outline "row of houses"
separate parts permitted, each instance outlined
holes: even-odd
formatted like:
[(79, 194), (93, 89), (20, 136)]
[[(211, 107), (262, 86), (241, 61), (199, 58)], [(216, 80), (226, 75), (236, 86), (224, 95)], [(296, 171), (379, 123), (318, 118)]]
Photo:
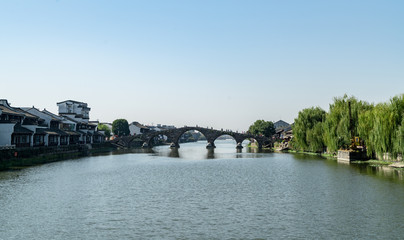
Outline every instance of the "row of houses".
[(101, 131), (97, 131), (98, 122), (94, 121), (89, 121), (89, 115), (90, 109), (86, 103), (70, 100), (57, 103), (59, 110), (59, 114), (57, 115), (46, 110), (40, 110), (34, 107), (13, 107), (4, 99), (0, 99), (0, 148), (17, 147), (62, 146), (63, 145), (86, 144), (101, 143), (105, 141), (105, 134)]

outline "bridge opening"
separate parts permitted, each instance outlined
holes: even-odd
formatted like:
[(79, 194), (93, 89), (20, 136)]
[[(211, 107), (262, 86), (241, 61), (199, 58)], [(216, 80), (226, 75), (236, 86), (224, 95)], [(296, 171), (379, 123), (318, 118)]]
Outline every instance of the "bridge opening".
[(191, 130), (184, 132), (179, 138), (178, 142), (181, 143), (199, 142), (207, 142), (207, 140), (203, 133), (200, 132), (196, 130)]
[(243, 140), (242, 145), (243, 147), (252, 148), (258, 148), (258, 144), (257, 140), (256, 140), (253, 138), (247, 138)]
[(237, 144), (237, 142), (233, 136), (226, 134), (220, 136), (215, 139), (215, 145), (220, 144), (218, 145), (224, 144), (228, 145), (229, 144), (236, 146)]
[(167, 138), (169, 137), (163, 134), (160, 135), (157, 135), (150, 139), (149, 144), (151, 146), (170, 145), (169, 144), (171, 143), (169, 138)]

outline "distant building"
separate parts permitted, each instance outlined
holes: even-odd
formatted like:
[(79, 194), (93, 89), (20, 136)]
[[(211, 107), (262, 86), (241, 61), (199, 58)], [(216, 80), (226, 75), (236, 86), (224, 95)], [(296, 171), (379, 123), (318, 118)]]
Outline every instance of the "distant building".
[(280, 120), (275, 123), (274, 122), (275, 130), (275, 137), (279, 139), (291, 139), (293, 136), (292, 126), (286, 122), (282, 120)]
[[(11, 146), (13, 143), (13, 139), (14, 135), (15, 127), (17, 123), (21, 123), (23, 118), (24, 118), (24, 115), (18, 112), (11, 108), (7, 100), (1, 98), (0, 103), (0, 146)], [(30, 144), (31, 139), (30, 137), (31, 133), (32, 132), (27, 129), (26, 128), (26, 132), (30, 134), (24, 135), (22, 142)]]
[(129, 124), (130, 135), (139, 135), (150, 131), (150, 128), (143, 125), (138, 122), (131, 122), (133, 123)]
[(157, 124), (157, 128), (162, 129), (160, 130), (164, 130), (175, 129), (176, 127), (172, 125), (167, 125)]
[(276, 131), (282, 129), (284, 129), (290, 127), (290, 124), (282, 120), (278, 120), (280, 121), (275, 122), (274, 125)]
[(78, 119), (79, 121), (83, 121), (88, 123), (89, 119), (89, 113), (91, 109), (91, 108), (88, 107), (87, 103), (80, 102), (71, 100), (67, 100), (62, 102), (57, 103), (59, 115), (69, 117), (73, 119)]

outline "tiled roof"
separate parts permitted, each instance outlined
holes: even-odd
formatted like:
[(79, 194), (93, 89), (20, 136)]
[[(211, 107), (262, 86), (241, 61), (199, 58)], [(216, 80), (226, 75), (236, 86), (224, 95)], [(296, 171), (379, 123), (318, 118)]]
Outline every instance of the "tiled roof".
[(36, 134), (41, 134), (56, 135), (60, 135), (60, 134), (53, 130), (48, 128), (37, 128), (36, 130)]
[(86, 104), (86, 103), (73, 100), (66, 100), (64, 101), (56, 103), (59, 104), (67, 102), (72, 102), (78, 104)]
[(66, 119), (76, 123), (87, 124), (86, 122), (77, 120), (78, 119), (74, 119), (70, 117), (66, 116), (64, 116), (65, 118)]
[(63, 131), (67, 134), (73, 136), (80, 136), (80, 133), (79, 133), (75, 131)]
[(41, 111), (43, 113), (48, 115), (52, 117), (52, 121), (54, 118), (56, 122), (57, 119), (58, 121), (62, 121), (64, 118), (48, 111), (48, 110), (45, 109)]
[(16, 124), (14, 127), (14, 132), (12, 133), (23, 134), (33, 134), (34, 132), (28, 129), (23, 127), (19, 124)]
[(3, 114), (14, 115), (19, 116), (23, 116), (25, 115), (15, 110), (2, 105), (0, 105), (0, 109), (2, 110)]
[(53, 131), (57, 133), (62, 136), (67, 136), (68, 134), (66, 132), (59, 129), (50, 129)]
[(101, 132), (97, 132), (99, 131), (95, 132), (94, 131), (94, 136), (106, 136)]
[(28, 112), (23, 110), (24, 109), (18, 108), (14, 108), (15, 110), (21, 113), (26, 117), (35, 119), (39, 119), (39, 117), (32, 114)]
[(131, 125), (134, 125), (140, 128), (145, 129), (150, 129), (150, 128), (143, 125), (138, 122), (132, 122)]

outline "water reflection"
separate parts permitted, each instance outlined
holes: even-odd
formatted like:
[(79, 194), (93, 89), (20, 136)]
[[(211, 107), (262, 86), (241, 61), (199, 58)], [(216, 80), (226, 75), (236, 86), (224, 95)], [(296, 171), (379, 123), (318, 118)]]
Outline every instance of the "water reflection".
[(358, 171), (359, 173), (385, 179), (389, 179), (393, 181), (402, 182), (404, 181), (404, 170), (402, 169), (398, 169), (386, 166), (376, 166), (366, 163), (362, 163), (358, 164), (354, 163), (349, 165)]
[(177, 148), (170, 148), (170, 150), (168, 156), (168, 157), (175, 158), (180, 158), (179, 149)]
[(215, 157), (214, 149), (210, 148), (211, 149), (207, 149), (207, 152), (206, 159), (214, 159)]
[(212, 148), (206, 149), (206, 142), (197, 142), (182, 144), (180, 148), (170, 148), (166, 146), (160, 146), (154, 147), (150, 153), (157, 156), (168, 157), (172, 158), (193, 159), (212, 159), (227, 158), (225, 159), (234, 158), (253, 158), (262, 157), (265, 155), (262, 153), (271, 153), (271, 151), (254, 148), (245, 147), (242, 149), (236, 149), (236, 141), (216, 141), (215, 143), (217, 147), (212, 149)]

